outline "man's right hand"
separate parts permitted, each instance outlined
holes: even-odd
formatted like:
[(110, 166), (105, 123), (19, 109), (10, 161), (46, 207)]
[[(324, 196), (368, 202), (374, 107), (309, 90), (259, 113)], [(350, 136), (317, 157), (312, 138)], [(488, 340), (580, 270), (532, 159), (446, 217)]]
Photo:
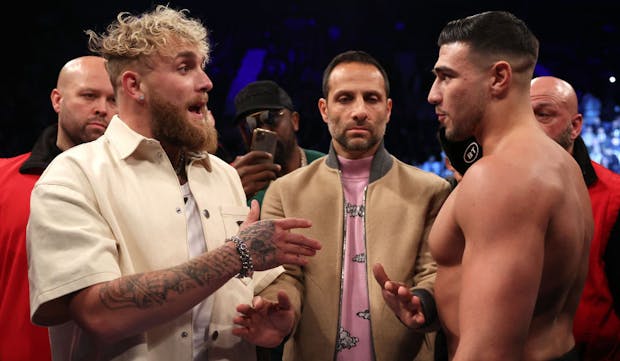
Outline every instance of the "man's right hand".
[(273, 157), (269, 152), (255, 150), (247, 153), (241, 156), (237, 156), (231, 165), (237, 170), (242, 183), (243, 188), (247, 198), (250, 198), (260, 190), (265, 188), (271, 181), (276, 179), (281, 168), (280, 165), (273, 163)]
[(412, 295), (408, 288), (404, 283), (391, 280), (388, 276), (381, 264), (377, 263), (373, 265), (373, 273), (376, 280), (381, 287), (384, 300), (401, 322), (406, 326), (413, 329), (419, 328), (425, 323), (425, 319), (421, 304), (419, 297)]
[(307, 264), (308, 258), (314, 256), (321, 248), (321, 244), (318, 240), (312, 239), (290, 231), (296, 228), (311, 228), (311, 220), (299, 218), (287, 218), (271, 220), (258, 220), (260, 211), (258, 201), (252, 199), (250, 212), (240, 228), (238, 237), (246, 243), (251, 257), (254, 269), (258, 271), (270, 269), (285, 264), (293, 264), (303, 266)]

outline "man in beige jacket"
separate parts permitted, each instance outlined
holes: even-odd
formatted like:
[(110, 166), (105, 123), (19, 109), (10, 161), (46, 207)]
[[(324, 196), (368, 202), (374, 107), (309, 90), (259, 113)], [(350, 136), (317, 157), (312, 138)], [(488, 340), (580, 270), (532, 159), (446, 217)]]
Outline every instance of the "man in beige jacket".
[[(287, 272), (264, 291), (264, 296), (277, 291), (282, 283), (294, 283), (299, 290), (299, 294), (289, 294), (293, 307), (301, 311), (294, 331), (285, 345), (284, 360), (349, 360), (404, 361), (432, 359), (432, 338), (425, 339), (425, 331), (433, 329), (435, 317), (432, 297), (436, 266), (430, 255), (426, 239), (434, 219), (450, 190), (449, 183), (435, 175), (403, 163), (388, 153), (384, 147), (383, 139), (392, 108), (392, 101), (389, 97), (389, 83), (385, 70), (373, 57), (362, 51), (349, 51), (336, 56), (326, 68), (323, 79), (323, 96), (318, 103), (319, 109), (333, 139), (328, 155), (273, 182), (263, 200), (262, 218), (302, 217), (312, 220), (312, 228), (294, 231), (322, 241), (323, 249), (303, 267), (285, 266)], [(375, 263), (385, 264), (385, 270), (393, 279), (405, 282), (419, 299), (424, 309), (425, 324), (416, 330), (409, 329), (397, 319), (382, 298), (382, 289), (372, 276), (372, 268)], [(245, 314), (248, 329), (252, 327), (250, 320), (261, 311), (255, 308)]]

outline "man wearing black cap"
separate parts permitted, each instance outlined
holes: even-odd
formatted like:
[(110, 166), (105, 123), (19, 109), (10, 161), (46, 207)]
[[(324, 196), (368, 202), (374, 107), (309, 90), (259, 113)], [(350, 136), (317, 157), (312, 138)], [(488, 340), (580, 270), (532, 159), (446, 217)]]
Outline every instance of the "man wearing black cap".
[[(325, 154), (314, 150), (304, 149), (297, 144), (296, 132), (299, 128), (300, 114), (295, 111), (290, 96), (275, 82), (268, 80), (262, 80), (250, 83), (238, 92), (234, 100), (236, 110), (235, 123), (239, 128), (245, 144), (249, 152), (236, 158), (232, 164), (237, 170), (242, 182), (243, 187), (249, 202), (253, 199), (257, 199), (261, 203), (266, 189), (271, 181), (309, 163)], [(277, 134), (277, 144), (273, 162), (263, 162), (272, 157), (268, 152), (257, 150), (251, 150), (252, 134), (255, 128), (261, 128), (273, 131)]]

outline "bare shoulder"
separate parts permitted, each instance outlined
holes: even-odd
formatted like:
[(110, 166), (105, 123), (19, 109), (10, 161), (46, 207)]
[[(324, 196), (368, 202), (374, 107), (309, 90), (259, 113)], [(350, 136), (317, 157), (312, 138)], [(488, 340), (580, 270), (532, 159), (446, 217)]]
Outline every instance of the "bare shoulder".
[(478, 222), (483, 219), (512, 223), (518, 220), (544, 223), (550, 211), (557, 199), (561, 198), (563, 190), (560, 172), (556, 169), (549, 169), (551, 165), (546, 162), (525, 162), (512, 156), (502, 155), (485, 156), (474, 164), (469, 170), (458, 186), (459, 190), (458, 194), (455, 198), (455, 214), (462, 221)]

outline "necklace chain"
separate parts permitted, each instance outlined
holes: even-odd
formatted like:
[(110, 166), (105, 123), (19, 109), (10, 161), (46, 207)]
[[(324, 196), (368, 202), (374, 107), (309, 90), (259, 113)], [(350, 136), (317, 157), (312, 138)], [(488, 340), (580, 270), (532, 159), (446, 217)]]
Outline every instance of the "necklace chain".
[(177, 175), (181, 175), (183, 173), (185, 165), (185, 152), (181, 150), (178, 161), (175, 167), (175, 172)]

